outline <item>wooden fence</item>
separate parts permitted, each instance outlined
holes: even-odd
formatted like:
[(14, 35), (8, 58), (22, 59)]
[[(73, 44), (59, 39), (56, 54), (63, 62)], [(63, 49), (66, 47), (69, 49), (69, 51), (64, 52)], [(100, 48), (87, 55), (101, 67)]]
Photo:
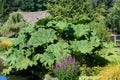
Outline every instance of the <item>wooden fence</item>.
[(112, 41), (116, 43), (119, 48), (120, 46), (120, 35), (111, 35), (110, 38)]

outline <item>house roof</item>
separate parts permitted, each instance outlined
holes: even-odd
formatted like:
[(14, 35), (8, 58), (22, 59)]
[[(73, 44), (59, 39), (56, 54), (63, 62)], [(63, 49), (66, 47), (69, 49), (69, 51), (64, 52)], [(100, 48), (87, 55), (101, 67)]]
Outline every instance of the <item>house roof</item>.
[(45, 11), (39, 11), (37, 12), (21, 12), (22, 15), (24, 20), (29, 23), (34, 23), (43, 18), (45, 18), (51, 15), (47, 12)]

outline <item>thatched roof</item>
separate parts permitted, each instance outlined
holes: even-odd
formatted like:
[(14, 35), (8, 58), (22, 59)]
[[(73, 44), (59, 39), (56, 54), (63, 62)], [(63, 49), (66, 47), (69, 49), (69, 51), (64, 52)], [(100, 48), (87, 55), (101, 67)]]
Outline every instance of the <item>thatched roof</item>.
[(25, 21), (29, 23), (34, 23), (43, 18), (45, 18), (51, 15), (47, 12), (45, 11), (39, 11), (37, 12), (21, 12), (22, 15)]

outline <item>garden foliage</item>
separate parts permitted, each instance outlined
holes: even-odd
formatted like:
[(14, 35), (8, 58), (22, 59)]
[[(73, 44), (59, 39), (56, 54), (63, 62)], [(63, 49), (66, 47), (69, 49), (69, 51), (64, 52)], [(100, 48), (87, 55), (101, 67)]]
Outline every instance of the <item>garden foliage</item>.
[[(3, 71), (4, 74), (16, 73), (18, 71), (30, 73), (32, 78), (29, 80), (39, 80), (43, 79), (43, 75), (44, 75), (48, 69), (50, 71), (46, 74), (51, 74), (46, 76), (45, 75), (45, 79), (56, 80), (58, 79), (63, 80), (75, 80), (79, 74), (79, 80), (108, 80), (112, 79), (119, 80), (119, 76), (120, 74), (119, 70), (120, 66), (118, 65), (110, 67), (107, 67), (100, 72), (101, 67), (109, 63), (116, 64), (120, 64), (120, 50), (113, 46), (116, 46), (108, 39), (109, 37), (108, 27), (112, 28), (112, 30), (120, 33), (120, 19), (119, 15), (120, 11), (119, 4), (120, 4), (120, 0), (116, 0), (114, 6), (111, 8), (113, 0), (58, 0), (32, 0), (26, 1), (28, 0), (12, 0), (14, 1), (1, 0), (0, 17), (1, 18), (0, 23), (1, 28), (0, 29), (0, 36), (7, 36), (7, 37), (11, 34), (18, 33), (17, 37), (12, 43), (8, 42), (0, 42), (0, 51), (7, 51), (3, 54), (5, 54), (6, 58), (4, 62), (5, 68)], [(46, 6), (52, 17), (40, 20), (35, 24), (31, 24), (29, 25), (24, 21), (22, 16), (19, 12), (15, 12), (11, 13), (6, 23), (3, 24), (7, 18), (9, 13), (13, 11), (17, 11), (19, 7), (19, 9), (25, 11), (31, 11), (46, 10)], [(78, 75), (76, 71), (79, 67)], [(105, 25), (107, 21), (107, 26)], [(69, 57), (65, 57), (69, 55)]]
[[(44, 25), (30, 25), (27, 27), (22, 29), (19, 33), (18, 38), (13, 41), (13, 46), (5, 53), (7, 60), (4, 61), (4, 64), (8, 66), (7, 69), (4, 70), (3, 73), (8, 74), (13, 70), (17, 71), (26, 69), (29, 67), (40, 65), (38, 64), (41, 63), (47, 68), (51, 69), (56, 61), (57, 61), (68, 54), (81, 55), (79, 54), (88, 55), (93, 55), (91, 56), (97, 55), (101, 55), (99, 51), (100, 51), (105, 48), (107, 49), (109, 48), (102, 44), (106, 43), (107, 44), (106, 42), (101, 40), (94, 29), (91, 29), (88, 25), (80, 24), (76, 24), (68, 23), (63, 21), (59, 21), (57, 22), (53, 20), (50, 21)], [(92, 64), (96, 64), (96, 63), (93, 57), (89, 60), (93, 60)], [(98, 62), (99, 63), (101, 60), (98, 61)], [(113, 53), (115, 52), (110, 52)], [(105, 55), (107, 54), (102, 54)], [(110, 53), (109, 51), (108, 53)], [(109, 42), (108, 43), (109, 45)], [(116, 53), (116, 50), (115, 51)]]

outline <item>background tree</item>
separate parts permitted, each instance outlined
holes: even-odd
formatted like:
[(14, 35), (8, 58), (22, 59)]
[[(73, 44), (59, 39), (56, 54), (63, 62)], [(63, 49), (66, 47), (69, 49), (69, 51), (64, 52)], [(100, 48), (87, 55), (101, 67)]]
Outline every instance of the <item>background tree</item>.
[(46, 9), (44, 5), (46, 2), (46, 0), (0, 0), (0, 6), (1, 4), (0, 11), (0, 17), (1, 21), (5, 22), (7, 19), (9, 14), (12, 12), (20, 10), (21, 11), (38, 11), (45, 10)]
[(0, 0), (0, 7), (1, 5), (0, 10), (0, 21), (3, 22), (6, 20), (9, 14), (10, 10), (10, 0)]
[[(113, 0), (78, 0), (80, 1), (76, 0), (58, 0), (60, 1), (56, 0), (50, 0), (52, 1), (48, 1), (48, 4), (47, 2), (46, 6), (50, 13), (54, 16), (58, 16), (59, 19), (64, 19), (70, 21), (74, 21), (78, 20), (81, 24), (81, 19), (83, 22), (83, 20), (87, 22), (89, 22), (91, 19), (91, 21), (96, 19), (96, 13), (98, 13), (104, 16), (105, 14), (105, 13), (110, 6), (111, 5), (112, 5)], [(110, 4), (110, 5), (107, 4), (111, 3)]]
[(107, 16), (107, 23), (108, 27), (112, 29), (112, 31), (118, 31), (116, 32), (120, 33), (120, 0), (116, 0), (114, 6), (109, 9), (109, 14)]
[[(68, 20), (66, 21), (71, 22), (75, 24), (81, 23), (82, 24), (90, 24), (91, 29), (96, 29), (98, 33), (101, 38), (101, 39), (105, 40), (108, 39), (108, 34), (105, 34), (109, 32), (108, 31), (106, 25), (106, 15), (105, 17), (107, 8), (105, 1), (98, 2), (100, 1), (96, 0), (78, 0), (80, 1), (76, 0), (58, 0), (60, 1), (54, 0), (50, 0), (52, 1), (49, 1), (46, 5), (47, 8), (51, 14), (55, 17), (56, 17), (57, 20)], [(95, 7), (94, 4), (97, 4)], [(106, 37), (104, 36), (102, 35), (106, 35)], [(101, 31), (102, 29), (102, 33)]]
[(50, 13), (54, 16), (58, 16), (62, 18), (63, 20), (63, 18), (69, 20), (74, 19), (72, 20), (78, 19), (82, 16), (79, 14), (83, 14), (84, 13), (85, 14), (91, 11), (91, 7), (89, 1), (87, 0), (78, 0), (80, 1), (76, 0), (71, 0), (73, 1), (69, 0), (58, 0), (60, 1), (56, 0), (52, 0), (48, 2), (46, 6)]

